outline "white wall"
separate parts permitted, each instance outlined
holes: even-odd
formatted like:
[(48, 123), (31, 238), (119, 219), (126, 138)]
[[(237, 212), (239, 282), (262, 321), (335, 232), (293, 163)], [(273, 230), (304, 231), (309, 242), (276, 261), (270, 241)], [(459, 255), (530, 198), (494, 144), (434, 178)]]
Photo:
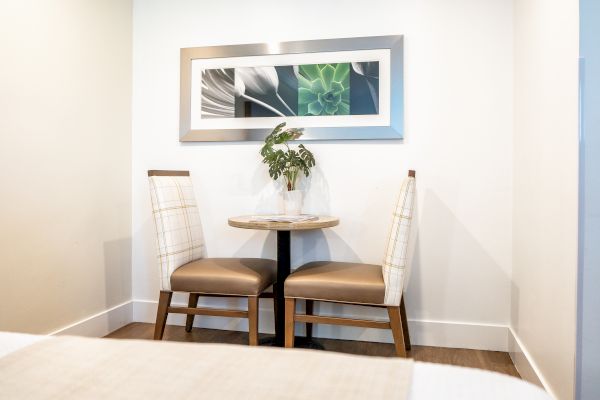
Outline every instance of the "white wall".
[(22, 0), (1, 2), (0, 10), (0, 194), (0, 330), (48, 333), (129, 300), (131, 296), (130, 257), (131, 141), (131, 2), (119, 0), (61, 0), (43, 1)]
[[(578, 2), (555, 0), (523, 0), (515, 3), (515, 110), (514, 177), (513, 266), (511, 327), (522, 352), (529, 358), (529, 362), (548, 390), (559, 399), (572, 399), (574, 392), (575, 339), (576, 313), (578, 172)], [(534, 378), (523, 368), (519, 368), (525, 378)], [(522, 365), (523, 358), (517, 355), (517, 368)]]
[[(308, 143), (319, 163), (310, 187), (307, 211), (330, 213), (341, 218), (340, 226), (326, 231), (293, 235), (293, 266), (316, 259), (350, 260), (377, 263), (381, 262), (395, 197), (408, 168), (417, 169), (418, 191), (418, 214), (412, 276), (407, 295), (408, 314), (415, 328), (415, 340), (440, 344), (505, 348), (509, 313), (512, 217), (513, 81), (512, 0), (411, 1), (374, 0), (368, 3), (333, 1), (278, 2), (274, 1), (216, 2), (144, 0), (134, 2), (133, 84), (133, 296), (142, 310), (135, 315), (137, 319), (153, 320), (152, 309), (143, 308), (157, 299), (159, 287), (154, 234), (146, 174), (147, 169), (191, 169), (199, 202), (209, 256), (263, 256), (275, 258), (275, 235), (227, 227), (227, 217), (255, 212), (271, 186), (268, 175), (258, 156), (259, 143), (206, 143), (184, 144), (178, 143), (179, 51), (182, 47), (393, 34), (405, 34), (405, 67), (406, 139), (403, 143), (395, 141), (334, 142)], [(347, 331), (319, 326), (316, 334), (389, 340), (386, 332), (357, 329)], [(235, 321), (203, 318), (201, 322), (213, 326), (244, 327)], [(494, 343), (482, 345), (480, 332), (491, 332)], [(329, 312), (357, 313), (361, 310), (336, 307)], [(262, 319), (268, 319), (270, 310), (265, 303)], [(364, 313), (384, 317), (375, 310)], [(452, 335), (463, 342), (447, 339)]]

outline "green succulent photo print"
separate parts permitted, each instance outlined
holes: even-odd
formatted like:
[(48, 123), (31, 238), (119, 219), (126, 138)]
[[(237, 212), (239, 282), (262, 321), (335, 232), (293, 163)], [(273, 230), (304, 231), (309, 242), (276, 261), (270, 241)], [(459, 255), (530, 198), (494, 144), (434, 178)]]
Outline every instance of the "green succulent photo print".
[(335, 64), (308, 64), (299, 66), (298, 83), (298, 116), (341, 115), (350, 115), (350, 63), (339, 63)]
[(203, 69), (201, 79), (201, 118), (234, 118), (357, 115), (379, 114), (379, 61), (318, 64), (285, 65)]

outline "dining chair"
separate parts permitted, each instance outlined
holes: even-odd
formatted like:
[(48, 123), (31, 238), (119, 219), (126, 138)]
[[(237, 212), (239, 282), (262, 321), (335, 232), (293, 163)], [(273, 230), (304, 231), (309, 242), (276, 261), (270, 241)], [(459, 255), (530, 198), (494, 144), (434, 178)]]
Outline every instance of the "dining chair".
[[(393, 215), (393, 221), (385, 255), (381, 265), (328, 261), (310, 262), (298, 268), (284, 282), (285, 308), (285, 347), (294, 347), (295, 322), (306, 323), (307, 338), (312, 337), (312, 324), (332, 324), (384, 329), (391, 329), (397, 355), (406, 358), (406, 350), (410, 350), (410, 342), (403, 293), (404, 278), (407, 266), (407, 251), (416, 182), (415, 171), (410, 170), (402, 185), (397, 205)], [(389, 321), (380, 321), (313, 315), (313, 301), (318, 301), (387, 308)], [(296, 314), (296, 302), (299, 298), (306, 301), (306, 314)]]
[[(254, 258), (206, 258), (200, 218), (189, 171), (172, 171), (148, 170), (153, 213), (157, 236), (158, 248), (158, 260), (160, 267), (160, 293), (154, 335), (155, 340), (162, 340), (168, 314), (172, 313), (187, 314), (185, 330), (191, 331), (195, 315), (247, 318), (249, 327), (249, 345), (258, 345), (258, 308), (259, 296), (276, 281), (276, 262), (270, 259)], [(197, 307), (200, 296), (217, 297), (246, 297), (248, 302), (248, 311)], [(171, 306), (172, 292), (182, 292), (189, 293), (188, 307)]]

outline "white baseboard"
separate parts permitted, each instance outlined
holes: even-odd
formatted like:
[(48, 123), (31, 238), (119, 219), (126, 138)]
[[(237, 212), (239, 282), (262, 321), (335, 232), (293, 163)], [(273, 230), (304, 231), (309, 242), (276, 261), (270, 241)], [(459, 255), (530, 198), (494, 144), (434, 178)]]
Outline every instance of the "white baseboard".
[(127, 301), (116, 306), (86, 318), (50, 333), (49, 335), (69, 335), (95, 337), (102, 337), (132, 322), (133, 320), (133, 305), (132, 301)]
[[(508, 351), (508, 327), (503, 325), (481, 324), (458, 322), (419, 320), (409, 320), (409, 330), (412, 343), (418, 345), (501, 351)], [(313, 331), (314, 337), (392, 343), (393, 339), (390, 330), (373, 329), (328, 325), (315, 325)], [(247, 331), (247, 320), (238, 318), (210, 317), (195, 317), (194, 327), (243, 331)], [(146, 300), (133, 300), (133, 322), (155, 323), (157, 302)], [(262, 333), (274, 333), (273, 312), (271, 308), (261, 306), (259, 317), (259, 328)], [(173, 325), (185, 325), (185, 315), (179, 314), (170, 314), (167, 323)], [(299, 335), (304, 334), (304, 324), (299, 323), (296, 328)], [(361, 315), (355, 315), (344, 313), (343, 317), (356, 318), (361, 318)], [(173, 306), (188, 306), (174, 302)]]
[(543, 388), (554, 398), (557, 398), (546, 381), (534, 360), (513, 329), (509, 327), (509, 354), (517, 370), (522, 378), (527, 381)]

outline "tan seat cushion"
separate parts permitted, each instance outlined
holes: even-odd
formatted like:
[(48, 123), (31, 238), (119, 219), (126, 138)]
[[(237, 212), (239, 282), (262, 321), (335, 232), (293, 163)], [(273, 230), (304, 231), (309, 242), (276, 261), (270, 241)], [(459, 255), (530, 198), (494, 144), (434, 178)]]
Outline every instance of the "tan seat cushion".
[(251, 296), (259, 294), (276, 281), (276, 262), (268, 259), (252, 258), (204, 258), (186, 264), (175, 270), (171, 276), (171, 289), (175, 291), (194, 292), (212, 294), (225, 294)]
[(303, 298), (353, 303), (376, 304), (382, 304), (385, 296), (385, 286), (382, 273), (382, 267), (378, 265), (327, 261), (325, 262), (311, 262), (299, 268), (286, 279), (284, 287), (286, 297)]

